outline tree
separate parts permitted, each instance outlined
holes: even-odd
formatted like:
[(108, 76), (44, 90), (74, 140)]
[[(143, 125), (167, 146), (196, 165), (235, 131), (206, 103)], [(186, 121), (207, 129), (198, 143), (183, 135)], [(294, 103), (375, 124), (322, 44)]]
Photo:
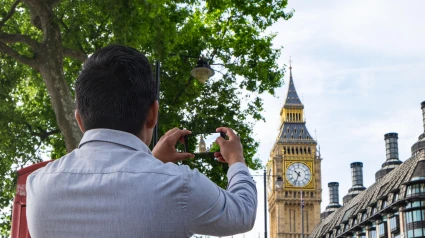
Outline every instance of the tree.
[[(280, 54), (280, 49), (273, 49), (272, 42), (275, 35), (263, 33), (278, 19), (288, 20), (292, 15), (292, 11), (286, 11), (287, 0), (259, 0), (255, 1), (229, 0), (202, 1), (198, 0), (148, 0), (142, 1), (120, 0), (90, 1), (64, 0), (0, 0), (0, 182), (0, 211), (9, 206), (14, 192), (14, 171), (19, 167), (40, 161), (42, 157), (59, 158), (76, 147), (82, 136), (74, 119), (74, 82), (84, 60), (96, 50), (111, 43), (119, 43), (134, 47), (145, 53), (152, 61), (158, 60), (162, 64), (160, 103), (160, 134), (175, 126), (183, 127), (197, 131), (210, 131), (221, 125), (233, 127), (239, 134), (243, 141), (247, 164), (254, 169), (259, 168), (260, 164), (254, 157), (258, 144), (252, 137), (251, 129), (254, 122), (261, 119), (262, 101), (256, 95), (263, 92), (274, 94), (274, 89), (281, 85), (284, 71), (277, 66), (276, 61)], [(187, 57), (204, 55), (215, 68), (217, 75), (203, 86), (188, 74), (198, 60)], [(210, 172), (217, 182), (224, 181), (224, 170), (211, 159), (205, 158), (202, 163), (194, 160), (185, 163)], [(9, 229), (7, 218), (0, 221), (3, 233)], [(206, 170), (205, 164), (214, 164)]]

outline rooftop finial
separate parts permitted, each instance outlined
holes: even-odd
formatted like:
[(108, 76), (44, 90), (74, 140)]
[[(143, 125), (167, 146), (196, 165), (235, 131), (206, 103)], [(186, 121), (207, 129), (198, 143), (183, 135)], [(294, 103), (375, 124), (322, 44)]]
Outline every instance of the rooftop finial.
[(292, 70), (292, 60), (290, 55), (289, 58), (289, 70)]

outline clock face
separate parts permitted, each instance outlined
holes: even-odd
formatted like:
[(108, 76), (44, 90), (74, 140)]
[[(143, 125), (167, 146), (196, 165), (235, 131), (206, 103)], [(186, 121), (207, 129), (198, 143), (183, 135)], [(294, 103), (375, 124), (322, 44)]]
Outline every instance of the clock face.
[(310, 182), (311, 178), (311, 172), (308, 166), (307, 166), (303, 163), (302, 163), (296, 162), (298, 163), (294, 163), (289, 166), (286, 172), (286, 178), (290, 184), (296, 187), (303, 187), (307, 185)]

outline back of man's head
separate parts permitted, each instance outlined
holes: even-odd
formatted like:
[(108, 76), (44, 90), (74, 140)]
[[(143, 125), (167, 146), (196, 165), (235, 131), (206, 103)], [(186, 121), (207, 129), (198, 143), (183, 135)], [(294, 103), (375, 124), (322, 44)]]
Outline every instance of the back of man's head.
[(156, 98), (155, 82), (152, 76), (152, 69), (147, 58), (135, 49), (128, 47), (117, 45), (111, 45), (97, 51), (87, 59), (79, 76), (75, 84), (77, 109), (85, 130), (100, 128), (105, 128), (123, 131), (133, 134), (137, 136), (141, 131), (150, 107)]

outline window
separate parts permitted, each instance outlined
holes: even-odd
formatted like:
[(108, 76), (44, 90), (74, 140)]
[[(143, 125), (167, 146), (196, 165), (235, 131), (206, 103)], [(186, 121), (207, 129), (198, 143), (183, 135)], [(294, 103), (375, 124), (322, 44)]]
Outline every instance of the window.
[(387, 206), (387, 200), (383, 200), (382, 203), (381, 209), (385, 209)]
[(379, 231), (379, 237), (387, 237), (386, 235), (387, 231), (386, 226), (387, 222), (385, 221), (384, 221), (378, 225)]
[(407, 190), (406, 197), (414, 196), (425, 195), (425, 183), (420, 183), (422, 184), (414, 184), (407, 187)]
[(399, 217), (400, 216), (396, 215), (390, 218), (390, 227), (391, 233), (395, 233), (399, 231)]
[(393, 198), (393, 202), (394, 202), (398, 201), (399, 195), (399, 193), (395, 193)]
[(297, 133), (297, 129), (295, 127), (294, 131), (295, 135)]
[(367, 216), (367, 212), (363, 212), (361, 220), (364, 221), (366, 220)]
[(369, 238), (377, 238), (376, 234), (376, 230), (374, 227), (372, 228), (368, 231)]
[(419, 200), (421, 201), (416, 201), (408, 203), (405, 210), (405, 225), (407, 233), (407, 238), (414, 237), (420, 237), (425, 235), (425, 200)]
[(301, 133), (304, 134), (304, 130), (302, 128)]
[(376, 214), (377, 210), (377, 208), (375, 205), (372, 209), (371, 215), (372, 213), (372, 215)]

